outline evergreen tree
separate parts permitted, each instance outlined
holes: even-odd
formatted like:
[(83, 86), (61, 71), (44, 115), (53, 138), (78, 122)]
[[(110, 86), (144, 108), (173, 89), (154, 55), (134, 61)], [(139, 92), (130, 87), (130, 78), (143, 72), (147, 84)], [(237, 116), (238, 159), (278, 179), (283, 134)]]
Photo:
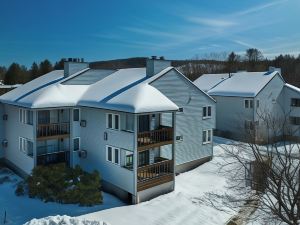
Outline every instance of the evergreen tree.
[(0, 66), (0, 81), (4, 82), (3, 81), (5, 76), (6, 71), (7, 71), (5, 67)]
[(15, 63), (12, 63), (9, 67), (5, 75), (4, 80), (4, 84), (11, 85), (19, 83), (21, 83), (23, 74), (21, 74), (25, 71), (22, 71), (22, 69), (19, 64)]
[(50, 61), (46, 59), (47, 60), (42, 61), (39, 66), (39, 71), (41, 75), (43, 75), (47, 73), (48, 73), (53, 70), (53, 69), (52, 65)]
[(65, 59), (61, 59), (61, 60), (55, 63), (54, 69), (56, 70), (60, 70), (64, 69), (64, 65)]
[(31, 65), (30, 75), (30, 79), (32, 80), (36, 78), (40, 75), (39, 71), (39, 67), (38, 67), (37, 63), (33, 62), (32, 67)]

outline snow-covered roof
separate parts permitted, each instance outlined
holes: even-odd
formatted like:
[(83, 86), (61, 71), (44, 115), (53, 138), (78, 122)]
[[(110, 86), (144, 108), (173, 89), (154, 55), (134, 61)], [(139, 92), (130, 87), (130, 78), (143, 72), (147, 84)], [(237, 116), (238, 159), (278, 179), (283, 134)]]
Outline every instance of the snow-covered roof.
[(293, 85), (286, 83), (285, 86), (286, 87), (295, 91), (299, 93), (300, 93), (300, 88), (297, 87)]
[[(200, 88), (204, 89), (205, 83), (208, 86), (207, 91), (208, 94), (214, 96), (227, 96), (250, 97), (255, 97), (267, 84), (273, 77), (277, 75), (282, 76), (276, 71), (271, 72), (242, 72), (232, 73), (230, 78), (227, 74), (213, 74), (211, 78), (207, 78), (209, 74), (204, 75), (197, 79), (195, 84)], [(222, 80), (222, 75), (228, 77)]]
[(98, 75), (97, 70), (85, 69), (74, 74), (68, 77), (64, 77), (64, 72), (60, 70), (53, 71), (25, 84), (20, 87), (0, 96), (0, 101), (6, 103), (31, 108), (65, 107), (70, 106), (83, 106), (101, 108), (136, 113), (140, 113), (160, 111), (173, 111), (178, 110), (178, 106), (174, 103), (158, 90), (149, 84), (154, 78), (163, 75), (174, 67), (170, 67), (166, 69), (150, 78), (146, 77), (146, 68), (138, 68), (120, 69), (115, 71), (111, 70), (100, 70)]
[(7, 85), (5, 85), (0, 83), (0, 89), (7, 89), (16, 88), (22, 85), (22, 84)]
[(229, 74), (204, 74), (201, 76), (193, 82), (197, 87), (206, 92), (221, 82), (225, 79), (229, 78)]

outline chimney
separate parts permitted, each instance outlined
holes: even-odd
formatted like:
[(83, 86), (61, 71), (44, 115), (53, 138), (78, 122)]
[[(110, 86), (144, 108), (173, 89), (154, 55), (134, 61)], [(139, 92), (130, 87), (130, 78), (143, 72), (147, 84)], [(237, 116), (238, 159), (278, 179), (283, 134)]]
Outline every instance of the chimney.
[(169, 60), (165, 60), (163, 56), (159, 57), (159, 60), (156, 56), (152, 56), (152, 57), (146, 60), (146, 76), (149, 77), (150, 77), (158, 73), (166, 68), (171, 66), (171, 61)]
[(84, 69), (89, 68), (89, 63), (84, 62), (83, 57), (81, 60), (78, 58), (68, 58), (68, 61), (65, 61), (64, 64), (64, 76), (67, 77), (71, 75)]
[(281, 68), (278, 68), (270, 66), (269, 68), (269, 72), (275, 72), (276, 71), (280, 73), (281, 75)]

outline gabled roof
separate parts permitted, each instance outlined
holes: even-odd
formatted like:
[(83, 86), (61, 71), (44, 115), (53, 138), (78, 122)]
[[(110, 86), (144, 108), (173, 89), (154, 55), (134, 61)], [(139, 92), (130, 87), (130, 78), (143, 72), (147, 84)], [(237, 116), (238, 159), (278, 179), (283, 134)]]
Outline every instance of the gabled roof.
[(230, 77), (222, 79), (222, 75), (225, 76), (229, 74), (213, 74), (211, 78), (207, 78), (209, 74), (204, 75), (197, 79), (196, 85), (203, 88), (207, 83), (208, 89), (207, 93), (213, 96), (222, 96), (245, 97), (254, 97), (272, 80), (275, 76), (279, 76), (284, 81), (280, 74), (276, 71), (272, 72), (243, 72), (233, 73)]
[[(102, 70), (95, 70), (85, 69), (68, 77), (64, 77), (62, 70), (53, 71), (30, 82), (1, 96), (0, 101), (6, 103), (31, 108), (44, 108), (55, 107), (78, 106), (84, 106), (108, 109), (136, 113), (140, 113), (160, 111), (173, 111), (178, 110), (178, 106), (169, 99), (158, 90), (148, 83), (152, 78), (146, 77), (146, 68), (130, 68), (128, 69), (122, 69), (114, 71)], [(166, 72), (170, 70), (170, 69), (164, 71)]]
[(201, 76), (193, 82), (197, 87), (206, 92), (213, 88), (214, 87), (221, 82), (228, 78), (229, 78), (229, 74), (204, 74)]
[(285, 87), (290, 89), (298, 93), (300, 93), (300, 88), (297, 87), (293, 85), (287, 83), (286, 82)]

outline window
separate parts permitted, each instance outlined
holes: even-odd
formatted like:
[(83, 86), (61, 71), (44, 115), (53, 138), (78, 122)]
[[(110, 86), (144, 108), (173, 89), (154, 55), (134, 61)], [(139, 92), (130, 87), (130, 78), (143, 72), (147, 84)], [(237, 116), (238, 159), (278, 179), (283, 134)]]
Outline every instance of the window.
[(78, 137), (76, 138), (74, 138), (73, 141), (73, 151), (78, 151), (80, 148), (80, 138)]
[(128, 168), (132, 168), (133, 164), (133, 153), (128, 153), (130, 154), (126, 155), (125, 162), (125, 167)]
[(295, 125), (300, 125), (300, 117), (292, 117), (288, 118), (290, 119), (290, 124)]
[(256, 108), (259, 108), (259, 100), (256, 100)]
[(208, 107), (203, 107), (203, 118), (211, 118), (211, 106), (206, 106)]
[(246, 99), (245, 101), (245, 105), (244, 103), (245, 108), (253, 108), (253, 100), (249, 99)]
[(108, 113), (106, 118), (107, 122), (106, 121), (107, 125), (107, 128), (112, 129), (114, 129), (119, 130), (120, 128), (120, 116), (121, 115), (117, 114)]
[(294, 98), (292, 98), (291, 101), (291, 106), (296, 107), (300, 107), (300, 99)]
[(107, 149), (107, 161), (113, 162), (112, 161), (112, 147), (108, 146)]
[(25, 109), (20, 109), (19, 112), (19, 119), (20, 123), (31, 125), (33, 124), (33, 111)]
[(73, 109), (73, 121), (79, 121), (80, 119), (80, 109)]
[(114, 129), (117, 129), (118, 131), (119, 127), (119, 115), (115, 114), (114, 117)]
[(209, 130), (203, 130), (203, 138), (202, 136), (203, 140), (202, 139), (203, 143), (204, 144), (212, 143), (212, 133), (213, 133), (211, 129)]
[(125, 130), (129, 131), (133, 131), (134, 129), (134, 115), (129, 113), (126, 113), (126, 119)]
[(27, 155), (31, 157), (33, 157), (33, 142), (31, 140), (21, 137), (19, 137), (19, 150), (26, 154)]
[(115, 164), (120, 165), (120, 149), (112, 146), (106, 146), (106, 160), (110, 162)]
[(119, 161), (119, 150), (120, 149), (116, 148), (114, 150), (114, 163), (116, 164), (120, 164)]

